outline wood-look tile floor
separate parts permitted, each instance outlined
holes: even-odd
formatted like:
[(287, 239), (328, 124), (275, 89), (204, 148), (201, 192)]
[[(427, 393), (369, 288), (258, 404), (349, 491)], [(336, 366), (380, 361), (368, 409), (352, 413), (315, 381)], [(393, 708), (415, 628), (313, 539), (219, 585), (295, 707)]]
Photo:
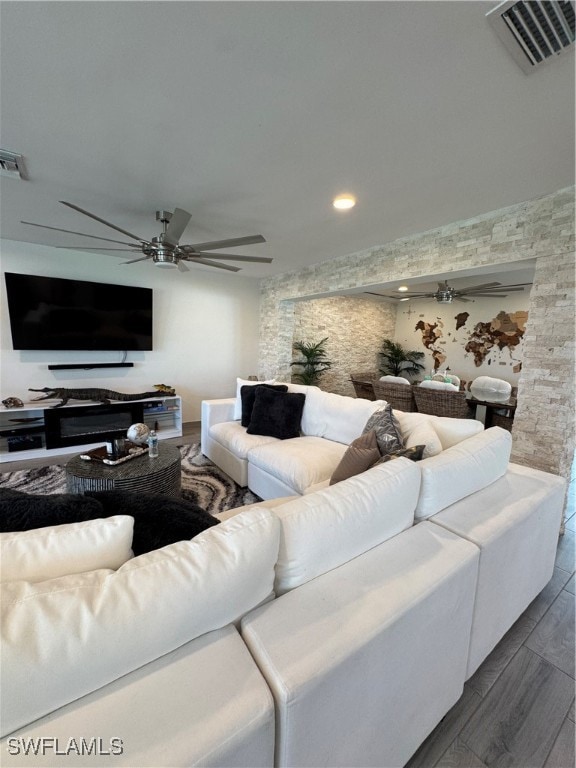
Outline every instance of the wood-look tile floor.
[(409, 761), (406, 768), (575, 768), (575, 565), (576, 511), (575, 506), (576, 484), (573, 480), (570, 491), (565, 534), (559, 540), (555, 569), (551, 581), (521, 616), (466, 684), (462, 696)]
[[(559, 540), (555, 569), (551, 581), (526, 610), (466, 684), (462, 696), (408, 762), (407, 768), (575, 768), (575, 644), (574, 617), (575, 597), (576, 481), (570, 490), (565, 533)], [(170, 439), (173, 444), (195, 443), (200, 441), (199, 423), (184, 424), (182, 438)], [(31, 462), (13, 462), (0, 467), (2, 472), (31, 468)], [(50, 462), (38, 460), (40, 466)]]

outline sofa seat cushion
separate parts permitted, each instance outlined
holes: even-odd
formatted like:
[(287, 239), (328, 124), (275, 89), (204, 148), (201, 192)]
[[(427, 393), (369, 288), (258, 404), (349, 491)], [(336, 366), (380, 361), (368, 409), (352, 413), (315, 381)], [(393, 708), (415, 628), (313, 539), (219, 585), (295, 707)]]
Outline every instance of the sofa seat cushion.
[(504, 475), (508, 467), (512, 442), (510, 433), (499, 427), (493, 427), (457, 444), (437, 455), (423, 460), (419, 464), (422, 475), (420, 495), (415, 513), (416, 520), (423, 520), (456, 502), (486, 487)]
[(293, 589), (343, 564), (412, 526), (414, 509), (419, 493), (420, 473), (416, 464), (404, 457), (375, 467), (315, 493), (306, 495), (280, 506), (275, 507), (274, 512), (281, 521), (280, 551), (276, 568), (275, 591), (280, 594)]
[(247, 434), (246, 428), (241, 426), (240, 421), (216, 423), (210, 428), (209, 433), (210, 437), (217, 441), (240, 459), (247, 459), (249, 453), (253, 448), (267, 444), (280, 442), (277, 438), (269, 436), (253, 435)]
[(329, 479), (346, 451), (347, 446), (341, 443), (317, 437), (307, 436), (281, 441), (275, 440), (273, 444), (266, 444), (255, 447), (250, 450), (249, 459), (250, 464), (257, 467), (280, 480), (287, 486), (294, 489), (298, 494), (303, 494), (310, 485)]
[(98, 758), (94, 752), (80, 759), (72, 753), (59, 757), (50, 748), (32, 758), (21, 749), (18, 755), (10, 756), (8, 738), (0, 742), (3, 766), (89, 766), (156, 768), (160, 766), (202, 766), (206, 768), (254, 768), (274, 765), (274, 710), (272, 696), (249, 652), (235, 628), (229, 625), (194, 640), (97, 691), (14, 733), (20, 739), (57, 739), (62, 751), (74, 736), (79, 744), (82, 737), (98, 736), (111, 754)]
[(99, 570), (32, 584), (21, 581), (2, 584), (0, 626), (2, 646), (0, 721), (3, 735), (105, 685), (201, 635), (236, 621), (245, 613), (266, 600), (273, 594), (274, 568), (278, 554), (280, 524), (272, 511), (256, 508), (206, 530), (190, 541), (179, 542), (132, 559), (115, 571)]
[(326, 392), (313, 387), (306, 394), (306, 399), (302, 419), (302, 434), (309, 436), (321, 437), (348, 445), (355, 439), (361, 435), (368, 419), (377, 410), (387, 404), (383, 400), (371, 401), (362, 398), (358, 399)]
[(544, 587), (552, 576), (555, 558), (565, 490), (565, 480), (555, 475), (509, 463), (506, 473), (492, 484), (468, 497), (451, 505), (430, 519), (434, 523), (443, 527), (476, 544), (481, 550), (480, 565), (467, 676), (472, 674), (517, 618)]

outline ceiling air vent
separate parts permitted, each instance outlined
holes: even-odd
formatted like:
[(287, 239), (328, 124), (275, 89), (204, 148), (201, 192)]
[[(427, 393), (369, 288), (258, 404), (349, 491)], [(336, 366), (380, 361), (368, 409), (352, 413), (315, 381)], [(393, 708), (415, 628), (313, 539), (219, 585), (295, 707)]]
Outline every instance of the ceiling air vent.
[(528, 74), (538, 66), (557, 55), (574, 49), (575, 33), (575, 3), (567, 0), (551, 0), (540, 2), (529, 0), (520, 0), (520, 2), (502, 2), (487, 14), (487, 18), (500, 38), (521, 68)]
[(0, 149), (0, 175), (5, 176), (24, 179), (26, 178), (26, 174), (23, 156), (6, 150)]

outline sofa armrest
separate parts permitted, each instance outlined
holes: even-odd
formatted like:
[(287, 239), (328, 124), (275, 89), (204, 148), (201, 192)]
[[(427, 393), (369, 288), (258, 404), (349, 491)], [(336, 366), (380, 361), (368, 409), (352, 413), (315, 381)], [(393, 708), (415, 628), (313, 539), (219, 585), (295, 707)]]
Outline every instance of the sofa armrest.
[(203, 400), (201, 406), (201, 446), (207, 444), (207, 438), (211, 427), (215, 424), (234, 421), (234, 413), (236, 398), (226, 398), (224, 399)]

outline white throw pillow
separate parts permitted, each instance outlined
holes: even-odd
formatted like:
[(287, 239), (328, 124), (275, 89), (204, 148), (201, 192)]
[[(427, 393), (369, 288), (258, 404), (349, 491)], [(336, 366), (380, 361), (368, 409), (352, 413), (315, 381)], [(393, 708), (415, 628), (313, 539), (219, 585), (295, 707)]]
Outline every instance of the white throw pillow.
[(97, 519), (18, 532), (0, 533), (0, 582), (19, 581), (38, 582), (63, 576), (101, 569), (115, 570), (133, 556), (132, 547), (134, 519), (123, 514), (103, 519)]
[(414, 427), (411, 431), (409, 436), (404, 442), (405, 448), (410, 448), (419, 445), (424, 445), (425, 447), (422, 458), (426, 458), (437, 455), (443, 451), (442, 444), (431, 420), (427, 420)]
[(431, 419), (432, 426), (440, 439), (443, 451), (484, 430), (484, 425), (480, 421), (473, 419), (461, 419), (449, 417), (441, 417), (433, 416)]
[(242, 416), (241, 386), (254, 386), (258, 384), (274, 384), (276, 383), (275, 379), (261, 381), (245, 380), (237, 377), (236, 398), (236, 403), (235, 401), (233, 420), (240, 420)]
[(406, 412), (394, 409), (394, 414), (398, 422), (404, 447), (409, 448), (419, 445), (426, 445), (422, 458), (426, 458), (436, 455), (441, 452), (443, 448), (442, 443), (434, 427), (432, 419), (435, 418), (425, 414), (414, 412)]
[(115, 571), (98, 570), (34, 584), (20, 581), (2, 585), (1, 629), (2, 645), (2, 690), (0, 720), (3, 736), (105, 685), (210, 631), (230, 624), (271, 596), (279, 544), (279, 522), (271, 511), (260, 508), (247, 511), (204, 531), (191, 540), (179, 542), (132, 559)]

